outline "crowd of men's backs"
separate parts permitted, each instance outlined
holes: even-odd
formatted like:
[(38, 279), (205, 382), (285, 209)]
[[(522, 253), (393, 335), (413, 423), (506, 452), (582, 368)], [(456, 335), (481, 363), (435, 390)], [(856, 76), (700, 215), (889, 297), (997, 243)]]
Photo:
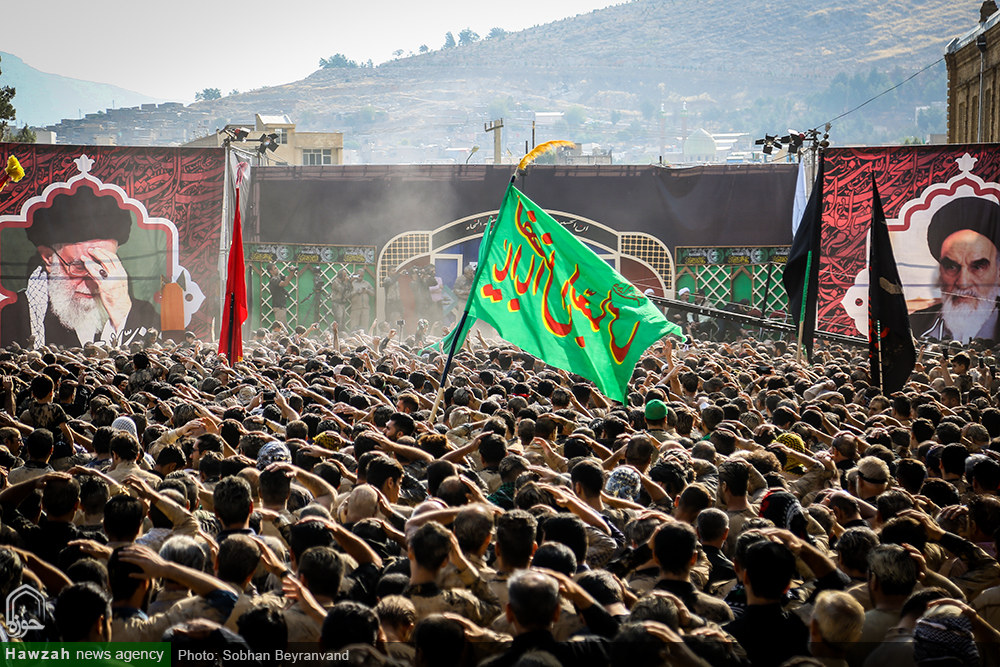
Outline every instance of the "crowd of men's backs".
[(347, 651), (355, 664), (572, 666), (601, 665), (829, 665), (990, 664), (1000, 660), (1000, 569), (995, 541), (1000, 530), (1000, 422), (993, 362), (974, 347), (946, 358), (922, 354), (906, 391), (887, 397), (868, 384), (863, 350), (821, 345), (817, 364), (798, 364), (781, 341), (693, 342), (682, 351), (666, 339), (654, 345), (636, 366), (626, 406), (610, 403), (587, 382), (497, 341), (474, 337), (457, 356), (440, 409), (428, 420), (444, 358), (435, 353), (419, 355), (414, 339), (363, 333), (307, 340), (302, 330), (284, 335), (257, 334), (233, 369), (192, 335), (181, 344), (152, 340), (132, 349), (0, 351), (0, 463), (6, 471), (0, 497), (0, 600), (17, 591), (13, 615), (0, 627), (5, 639), (84, 641), (172, 641), (174, 649), (245, 650), (266, 665), (276, 649)]

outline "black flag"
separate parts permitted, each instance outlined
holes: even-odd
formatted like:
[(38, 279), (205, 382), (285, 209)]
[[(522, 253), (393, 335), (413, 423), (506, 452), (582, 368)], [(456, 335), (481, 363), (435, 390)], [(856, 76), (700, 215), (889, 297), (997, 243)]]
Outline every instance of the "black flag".
[(901, 390), (912, 372), (915, 364), (916, 354), (908, 316), (908, 312), (881, 202), (873, 174), (873, 209), (870, 235), (868, 311), (869, 317), (869, 358), (872, 385), (880, 388), (884, 396)]
[(813, 343), (817, 312), (818, 279), (820, 262), (821, 222), (823, 211), (824, 158), (820, 152), (814, 186), (792, 244), (788, 260), (783, 272), (782, 279), (789, 300), (789, 313), (801, 337), (801, 346), (805, 350), (810, 364), (813, 357)]

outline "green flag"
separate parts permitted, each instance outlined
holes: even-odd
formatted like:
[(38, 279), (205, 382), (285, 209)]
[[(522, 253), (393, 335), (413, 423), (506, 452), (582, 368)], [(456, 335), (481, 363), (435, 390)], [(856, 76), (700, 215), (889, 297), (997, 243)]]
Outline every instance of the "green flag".
[(478, 267), (466, 307), (470, 315), (461, 331), (456, 327), (441, 343), (441, 349), (448, 350), (457, 334), (459, 347), (477, 319), (494, 326), (500, 336), (551, 365), (576, 373), (593, 381), (601, 392), (617, 401), (624, 401), (627, 384), (640, 355), (653, 343), (669, 333), (684, 337), (680, 327), (667, 321), (657, 307), (609, 265), (516, 188), (509, 185), (498, 215), (486, 232), (480, 246)]

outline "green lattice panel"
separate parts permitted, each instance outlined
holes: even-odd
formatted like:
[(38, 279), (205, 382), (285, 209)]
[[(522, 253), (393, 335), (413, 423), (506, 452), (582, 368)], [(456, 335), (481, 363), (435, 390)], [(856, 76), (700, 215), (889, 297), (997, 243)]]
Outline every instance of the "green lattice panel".
[[(372, 283), (371, 268), (365, 265), (346, 263), (316, 264), (302, 264), (285, 261), (276, 261), (282, 276), (298, 268), (300, 272), (286, 289), (288, 293), (287, 326), (293, 328), (299, 325), (308, 327), (314, 323), (319, 323), (323, 331), (330, 330), (335, 319), (332, 301), (329, 297), (333, 280), (341, 269), (345, 269), (350, 273), (364, 271), (366, 279)], [(253, 327), (270, 327), (274, 322), (270, 291), (267, 287), (267, 265), (255, 264), (256, 268), (264, 273), (252, 272), (251, 281), (251, 298), (261, 305), (253, 320)], [(348, 317), (351, 310), (347, 307)]]
[(787, 307), (787, 297), (781, 279), (783, 265), (776, 265), (771, 268), (769, 286), (767, 288), (768, 278), (768, 267), (764, 265), (752, 266), (753, 272), (753, 308), (760, 308), (766, 293), (767, 299), (767, 308), (763, 311), (768, 314), (780, 311), (784, 312)]
[(697, 279), (698, 291), (707, 297), (709, 304), (714, 307), (721, 307), (731, 302), (732, 295), (731, 278), (732, 268), (728, 266), (719, 266), (707, 265), (699, 268), (696, 275)]

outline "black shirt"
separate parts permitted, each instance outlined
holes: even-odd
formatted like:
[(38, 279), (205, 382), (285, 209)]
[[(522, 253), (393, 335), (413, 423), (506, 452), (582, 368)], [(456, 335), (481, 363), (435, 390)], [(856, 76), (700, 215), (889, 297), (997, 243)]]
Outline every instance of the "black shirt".
[(753, 667), (777, 667), (790, 658), (797, 656), (808, 656), (809, 629), (798, 616), (787, 612), (777, 603), (758, 605), (748, 605), (741, 617), (725, 625), (723, 629), (734, 637), (745, 650)]
[(735, 578), (735, 573), (732, 561), (726, 557), (718, 547), (710, 546), (703, 546), (703, 549), (709, 561), (711, 567), (710, 571), (709, 582), (729, 580)]
[(273, 277), (269, 282), (268, 286), (271, 296), (271, 307), (274, 309), (283, 309), (287, 307), (287, 294), (281, 284), (284, 279), (281, 277)]
[(9, 523), (21, 536), (27, 548), (41, 559), (53, 565), (57, 564), (59, 552), (72, 540), (81, 539), (91, 539), (106, 545), (107, 540), (103, 533), (85, 531), (68, 522), (58, 522), (50, 521), (46, 518), (42, 518), (37, 525), (28, 520), (15, 510), (6, 512), (5, 520), (9, 518)]
[(523, 654), (533, 650), (547, 652), (556, 658), (563, 667), (605, 667), (610, 664), (610, 640), (594, 636), (578, 637), (571, 641), (557, 642), (549, 630), (538, 630), (524, 633), (515, 637), (509, 649), (502, 654), (482, 663), (483, 667), (505, 667), (514, 665)]

